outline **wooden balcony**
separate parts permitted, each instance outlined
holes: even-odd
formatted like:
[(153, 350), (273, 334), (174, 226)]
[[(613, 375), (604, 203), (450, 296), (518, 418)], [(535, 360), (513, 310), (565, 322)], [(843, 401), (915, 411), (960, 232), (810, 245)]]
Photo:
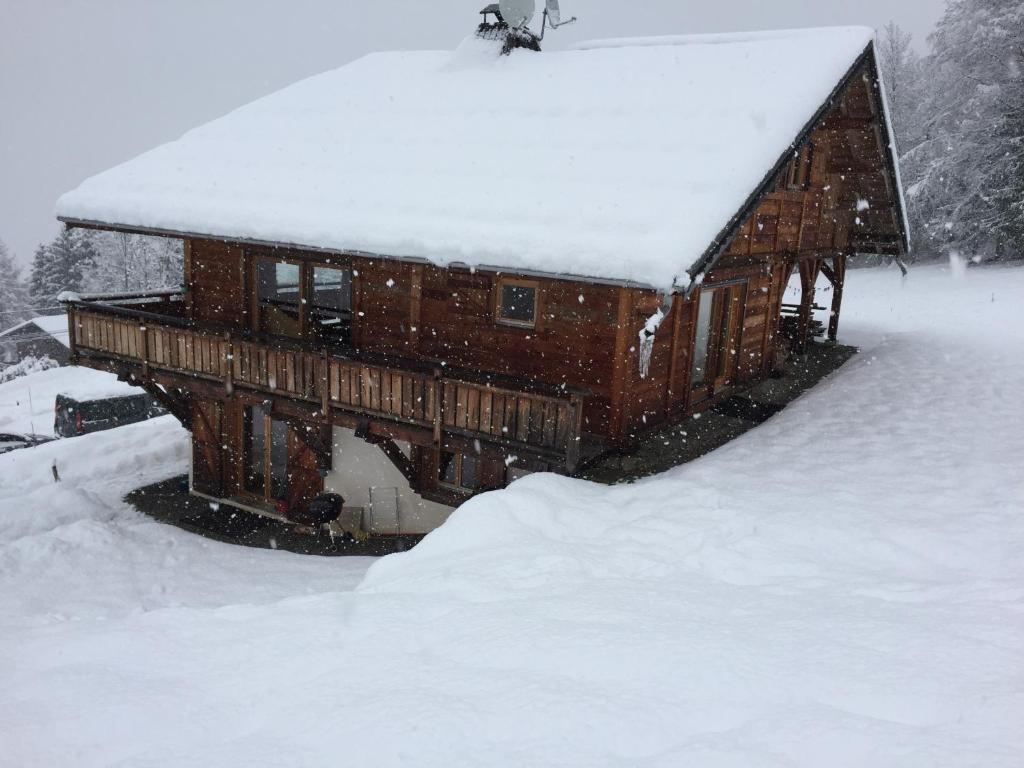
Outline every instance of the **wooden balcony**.
[(336, 411), (430, 430), (438, 447), (447, 435), (477, 439), (546, 456), (574, 472), (580, 460), (583, 393), (530, 382), (517, 382), (454, 370), (428, 362), (318, 350), (296, 342), (252, 338), (190, 326), (173, 294), (129, 297), (97, 298), (68, 302), (72, 360), (95, 367), (128, 366), (138, 379), (159, 371), (223, 385), (226, 396), (237, 388), (315, 404), (324, 415)]

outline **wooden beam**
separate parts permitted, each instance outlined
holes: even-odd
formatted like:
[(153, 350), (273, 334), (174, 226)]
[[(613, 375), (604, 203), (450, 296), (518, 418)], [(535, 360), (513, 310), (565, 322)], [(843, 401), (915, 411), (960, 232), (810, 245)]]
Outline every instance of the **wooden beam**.
[(386, 438), (378, 438), (370, 441), (378, 447), (390, 461), (406, 479), (414, 491), (418, 490), (419, 482), (419, 476), (412, 462), (404, 453), (393, 440)]
[(664, 401), (664, 409), (666, 418), (670, 418), (680, 393), (680, 378), (679, 374), (680, 358), (683, 348), (684, 342), (681, 337), (682, 319), (686, 300), (679, 294), (674, 294), (672, 298), (672, 315), (673, 319), (669, 369)]
[(191, 412), (188, 393), (175, 395), (173, 389), (164, 389), (151, 380), (136, 380), (134, 384), (140, 387), (149, 394), (187, 429), (191, 431), (192, 425)]
[(796, 347), (798, 352), (802, 353), (806, 350), (810, 337), (810, 328), (813, 317), (813, 311), (816, 281), (820, 270), (821, 260), (801, 261), (799, 265), (801, 281), (801, 301), (799, 306)]
[(609, 434), (613, 440), (621, 441), (624, 433), (626, 385), (628, 380), (627, 369), (629, 358), (629, 337), (631, 333), (630, 320), (632, 312), (633, 292), (626, 288), (619, 288), (618, 305), (616, 324), (616, 338), (614, 350), (613, 367), (611, 386), (611, 406)]
[(828, 339), (833, 342), (837, 340), (839, 322), (842, 304), (846, 270), (847, 254), (837, 254), (833, 259), (833, 268), (835, 280), (833, 282), (833, 294), (828, 331)]

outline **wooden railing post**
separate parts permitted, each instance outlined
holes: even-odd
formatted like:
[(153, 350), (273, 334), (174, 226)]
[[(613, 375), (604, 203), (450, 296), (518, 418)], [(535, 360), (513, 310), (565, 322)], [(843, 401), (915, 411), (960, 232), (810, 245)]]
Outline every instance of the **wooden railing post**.
[(435, 405), (433, 426), (435, 447), (440, 448), (442, 441), (444, 388), (440, 369), (435, 368), (433, 376), (434, 400)]
[(570, 424), (568, 438), (568, 444), (566, 448), (566, 469), (570, 474), (574, 473), (579, 464), (581, 445), (582, 399), (579, 395), (573, 394), (570, 399)]
[(139, 327), (142, 343), (142, 347), (141, 351), (142, 355), (142, 371), (143, 375), (148, 375), (149, 371), (149, 338), (148, 329), (145, 323), (140, 323)]
[(325, 351), (320, 358), (320, 367), (319, 384), (321, 388), (321, 408), (324, 416), (328, 416), (330, 409), (330, 359)]
[(77, 338), (77, 316), (78, 310), (74, 305), (69, 304), (67, 310), (68, 320), (69, 346), (70, 354), (69, 359), (72, 364), (77, 364), (78, 359)]

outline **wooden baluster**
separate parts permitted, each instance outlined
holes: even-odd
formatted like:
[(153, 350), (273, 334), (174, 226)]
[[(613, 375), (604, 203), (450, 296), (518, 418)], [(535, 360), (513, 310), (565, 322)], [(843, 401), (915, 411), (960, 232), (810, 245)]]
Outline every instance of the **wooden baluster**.
[(148, 376), (149, 372), (149, 336), (147, 327), (144, 323), (140, 323), (139, 328), (142, 344), (141, 357), (142, 355), (142, 372), (144, 376)]
[(234, 386), (234, 347), (230, 332), (224, 332), (224, 340), (226, 345), (225, 352), (225, 392), (228, 397), (233, 396)]

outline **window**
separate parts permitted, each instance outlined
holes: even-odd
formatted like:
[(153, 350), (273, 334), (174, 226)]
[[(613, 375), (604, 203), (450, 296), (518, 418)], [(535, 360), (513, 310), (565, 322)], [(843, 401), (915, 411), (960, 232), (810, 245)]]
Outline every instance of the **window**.
[(506, 279), (499, 279), (497, 286), (497, 296), (495, 312), (496, 321), (501, 324), (529, 328), (534, 327), (536, 321), (538, 285), (536, 281), (529, 281)]
[(702, 388), (708, 381), (707, 369), (710, 356), (712, 319), (716, 291), (712, 289), (704, 289), (700, 291), (694, 356), (692, 370), (692, 385), (694, 389)]
[(475, 491), (480, 489), (479, 468), (479, 460), (476, 456), (458, 453), (453, 453), (442, 451), (440, 457), (438, 480), (442, 485), (458, 489), (462, 491)]
[(779, 190), (788, 190), (801, 191), (807, 189), (811, 179), (811, 173), (813, 161), (813, 144), (809, 143), (796, 152), (785, 171), (779, 185)]
[(289, 428), (285, 422), (272, 419), (261, 407), (255, 406), (245, 409), (245, 486), (246, 490), (268, 501), (279, 501), (287, 499), (289, 492), (289, 479), (287, 469)]
[(312, 288), (310, 306), (310, 325), (321, 339), (347, 342), (350, 338), (352, 311), (352, 274), (350, 269), (322, 266), (313, 266), (312, 271)]
[(301, 266), (296, 263), (278, 261), (264, 258), (257, 261), (257, 292), (259, 304), (259, 331), (274, 335), (299, 336), (301, 331), (301, 322), (300, 317), (302, 305), (301, 276)]

